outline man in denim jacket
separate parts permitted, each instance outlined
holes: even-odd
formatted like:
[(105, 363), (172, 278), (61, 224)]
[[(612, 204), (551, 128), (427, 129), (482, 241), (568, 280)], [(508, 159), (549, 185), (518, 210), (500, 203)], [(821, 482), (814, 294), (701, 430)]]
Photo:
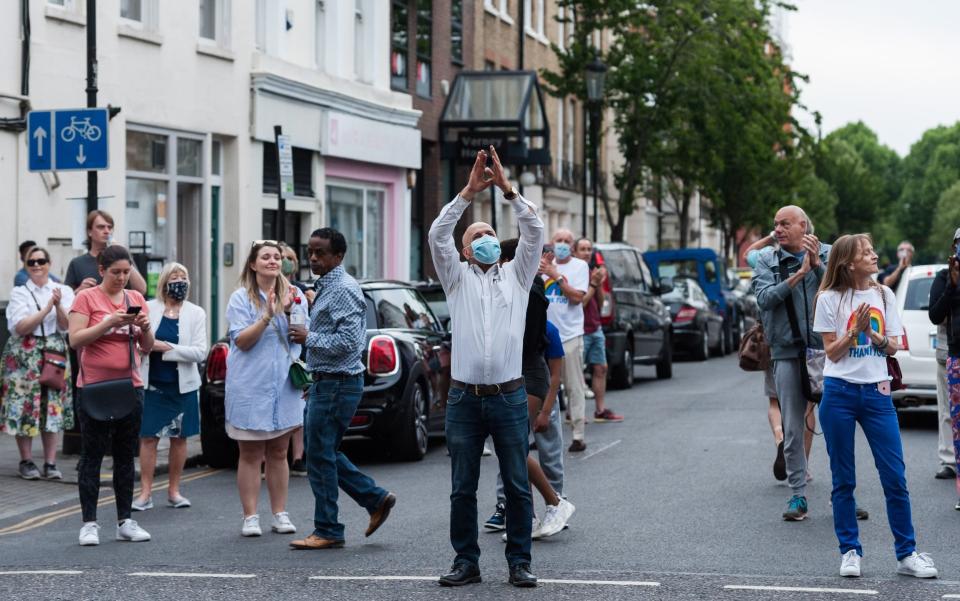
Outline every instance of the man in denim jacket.
[[(830, 246), (822, 243), (814, 236), (812, 222), (802, 209), (793, 205), (783, 207), (776, 213), (774, 234), (780, 247), (780, 251), (766, 250), (760, 253), (754, 273), (752, 285), (760, 307), (765, 336), (770, 347), (777, 393), (780, 402), (784, 436), (784, 454), (788, 480), (793, 493), (783, 519), (790, 521), (804, 520), (807, 512), (807, 502), (805, 497), (806, 463), (803, 440), (806, 414), (812, 407), (802, 393), (800, 360), (805, 348), (824, 349), (821, 337), (812, 331), (813, 309), (817, 292), (826, 269)], [(786, 301), (792, 297), (803, 344), (796, 343), (788, 314)], [(781, 279), (780, 264), (785, 266), (788, 276), (786, 280)]]

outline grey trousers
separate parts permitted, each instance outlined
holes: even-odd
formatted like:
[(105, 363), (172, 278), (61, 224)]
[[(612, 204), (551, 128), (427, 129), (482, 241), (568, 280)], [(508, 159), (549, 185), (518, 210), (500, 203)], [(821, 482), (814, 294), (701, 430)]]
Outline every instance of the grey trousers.
[(774, 376), (781, 412), (784, 437), (784, 453), (788, 482), (793, 494), (803, 496), (805, 491), (807, 463), (804, 447), (804, 429), (806, 425), (805, 416), (808, 402), (802, 395), (799, 359), (789, 359), (785, 360), (774, 360)]
[(956, 470), (956, 459), (954, 453), (954, 444), (951, 419), (950, 403), (947, 382), (946, 366), (938, 362), (937, 373), (938, 429), (938, 457), (941, 466), (948, 466)]
[[(550, 484), (558, 496), (562, 496), (564, 477), (562, 428), (559, 407), (559, 403), (554, 403), (548, 428), (544, 433), (534, 433), (534, 439), (536, 443), (539, 462)], [(498, 471), (496, 495), (498, 503), (505, 503), (505, 496), (502, 480)]]

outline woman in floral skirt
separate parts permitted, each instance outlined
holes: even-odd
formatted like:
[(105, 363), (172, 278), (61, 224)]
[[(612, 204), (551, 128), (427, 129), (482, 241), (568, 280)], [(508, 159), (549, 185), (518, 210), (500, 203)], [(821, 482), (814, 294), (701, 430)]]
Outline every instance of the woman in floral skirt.
[[(23, 479), (34, 480), (41, 478), (61, 479), (62, 475), (55, 465), (59, 432), (73, 426), (73, 415), (69, 360), (64, 335), (68, 326), (68, 314), (75, 295), (69, 287), (52, 281), (49, 276), (50, 254), (43, 248), (35, 247), (27, 251), (25, 265), (29, 278), (25, 285), (13, 288), (6, 312), (10, 336), (0, 359), (3, 375), (0, 396), (0, 430), (16, 436), (20, 455), (19, 474)], [(65, 379), (60, 389), (40, 385), (40, 379), (44, 352), (57, 353), (63, 358)], [(32, 460), (32, 440), (41, 435), (44, 457), (42, 472)]]

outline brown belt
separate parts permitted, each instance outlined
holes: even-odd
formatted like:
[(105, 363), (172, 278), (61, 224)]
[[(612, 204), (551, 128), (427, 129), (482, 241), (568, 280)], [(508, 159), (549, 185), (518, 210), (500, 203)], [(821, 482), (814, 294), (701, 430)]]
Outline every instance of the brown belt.
[(467, 384), (451, 378), (451, 387), (463, 389), (474, 394), (479, 397), (490, 396), (513, 392), (524, 386), (524, 378), (522, 377), (516, 379), (498, 384)]

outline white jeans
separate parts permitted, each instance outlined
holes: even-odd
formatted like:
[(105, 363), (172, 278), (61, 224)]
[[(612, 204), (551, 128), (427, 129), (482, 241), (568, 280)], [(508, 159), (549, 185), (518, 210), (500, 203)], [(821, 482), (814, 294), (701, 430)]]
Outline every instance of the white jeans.
[(581, 335), (563, 342), (564, 354), (563, 383), (572, 423), (573, 430), (572, 439), (584, 441), (585, 425), (585, 397), (583, 373), (583, 336)]

